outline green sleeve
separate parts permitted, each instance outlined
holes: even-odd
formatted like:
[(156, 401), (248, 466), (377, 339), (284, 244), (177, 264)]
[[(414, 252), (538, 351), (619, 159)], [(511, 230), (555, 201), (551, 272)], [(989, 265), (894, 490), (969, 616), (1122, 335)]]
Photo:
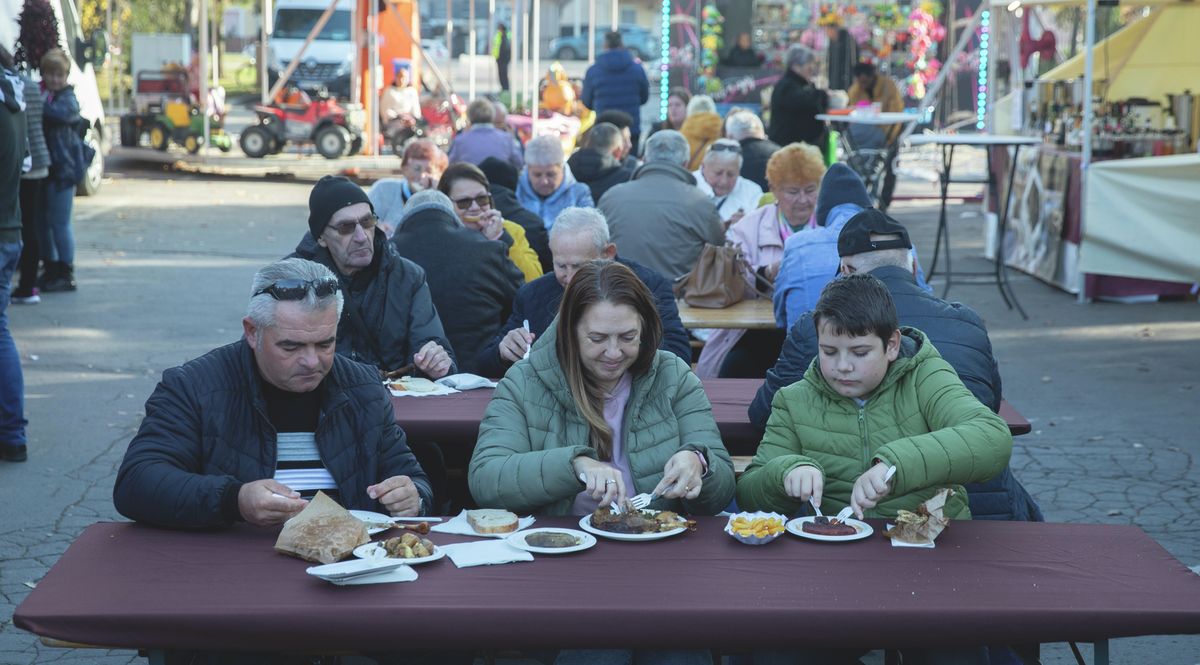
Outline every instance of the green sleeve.
[(788, 515), (798, 513), (801, 507), (801, 501), (786, 494), (784, 488), (784, 478), (795, 468), (807, 465), (815, 467), (824, 475), (824, 471), (815, 460), (804, 454), (804, 447), (787, 404), (795, 398), (793, 389), (786, 388), (776, 393), (764, 435), (750, 466), (737, 482), (737, 499), (740, 509), (752, 511), (773, 511)]
[[(700, 495), (694, 500), (683, 502), (687, 514), (714, 515), (724, 510), (733, 498), (735, 485), (732, 461), (723, 443), (713, 415), (711, 405), (700, 381), (694, 373), (685, 368), (676, 384), (678, 388), (671, 405), (679, 425), (681, 448), (697, 451), (704, 455), (708, 465), (708, 474), (704, 479)], [(685, 363), (676, 357), (670, 356), (672, 362), (684, 367)]]

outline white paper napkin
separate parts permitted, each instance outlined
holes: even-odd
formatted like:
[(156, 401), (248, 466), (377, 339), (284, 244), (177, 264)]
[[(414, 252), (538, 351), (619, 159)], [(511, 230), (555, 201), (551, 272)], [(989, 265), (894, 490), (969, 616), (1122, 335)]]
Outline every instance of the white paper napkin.
[(531, 553), (515, 548), (503, 541), (480, 541), (478, 542), (453, 544), (441, 546), (456, 566), (460, 568), (484, 565), (493, 565), (524, 561), (533, 561), (535, 557)]
[[(490, 537), (500, 539), (508, 537), (513, 532), (492, 534), (477, 533), (468, 521), (465, 510), (458, 515), (441, 524), (431, 526), (430, 530), (441, 533), (482, 537)], [(529, 528), (535, 521), (533, 515), (519, 518), (517, 531)]]
[[(889, 539), (893, 547), (901, 547), (922, 548), (931, 549), (936, 547), (935, 543), (931, 541), (924, 543), (912, 543), (904, 542), (894, 538)], [(894, 528), (894, 524), (886, 524), (885, 531)]]
[[(460, 392), (460, 391), (446, 385), (434, 382), (435, 389), (427, 392), (407, 391), (397, 391), (389, 389), (389, 393), (395, 397), (417, 397), (436, 396), (452, 394)], [(385, 386), (388, 384), (385, 381)]]
[(439, 384), (462, 391), (484, 388), (494, 388), (499, 384), (484, 377), (469, 373), (459, 373), (444, 377), (435, 381), (435, 383)]
[(378, 574), (364, 576), (341, 581), (327, 580), (339, 586), (381, 584), (403, 582), (410, 582), (418, 579), (418, 573), (411, 567), (406, 565)]

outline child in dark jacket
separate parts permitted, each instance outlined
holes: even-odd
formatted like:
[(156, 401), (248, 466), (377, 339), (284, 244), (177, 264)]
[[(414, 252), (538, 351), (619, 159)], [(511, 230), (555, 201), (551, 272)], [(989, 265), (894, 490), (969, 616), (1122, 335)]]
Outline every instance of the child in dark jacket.
[(44, 55), (40, 63), (44, 88), (43, 130), (47, 147), (50, 153), (50, 170), (44, 187), (45, 205), (44, 223), (41, 228), (40, 242), (45, 271), (39, 281), (41, 292), (73, 291), (77, 288), (74, 276), (74, 242), (71, 220), (76, 186), (84, 178), (94, 152), (83, 144), (80, 128), (83, 121), (80, 115), (80, 108), (72, 86), (67, 83), (71, 65), (70, 57), (60, 49), (53, 49)]

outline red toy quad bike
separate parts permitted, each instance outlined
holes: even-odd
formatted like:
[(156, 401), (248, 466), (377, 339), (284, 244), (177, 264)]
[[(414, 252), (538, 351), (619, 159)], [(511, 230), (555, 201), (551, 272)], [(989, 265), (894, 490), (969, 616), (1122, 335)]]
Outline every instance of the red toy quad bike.
[(323, 157), (333, 159), (356, 154), (362, 147), (365, 115), (361, 105), (340, 103), (324, 94), (319, 94), (317, 100), (309, 102), (307, 95), (297, 89), (287, 91), (287, 99), (277, 98), (272, 105), (255, 105), (255, 111), (258, 117), (258, 124), (249, 127), (241, 132), (239, 143), (244, 153), (249, 157), (258, 158), (281, 152), (288, 141), (297, 142), (312, 142)]

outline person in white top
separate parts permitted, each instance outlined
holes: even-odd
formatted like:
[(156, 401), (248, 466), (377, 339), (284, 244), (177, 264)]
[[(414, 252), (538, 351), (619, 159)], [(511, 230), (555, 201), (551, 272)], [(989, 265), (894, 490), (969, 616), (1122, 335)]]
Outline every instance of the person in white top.
[(739, 143), (731, 139), (722, 138), (715, 141), (709, 148), (698, 170), (693, 172), (700, 190), (711, 197), (726, 228), (736, 223), (747, 213), (757, 208), (763, 191), (759, 185), (739, 175), (742, 165), (742, 149)]
[(407, 126), (414, 126), (421, 117), (421, 110), (419, 92), (409, 81), (409, 70), (405, 68), (399, 68), (396, 73), (391, 86), (385, 88), (381, 94), (380, 107), (381, 119), (386, 126), (396, 121)]

